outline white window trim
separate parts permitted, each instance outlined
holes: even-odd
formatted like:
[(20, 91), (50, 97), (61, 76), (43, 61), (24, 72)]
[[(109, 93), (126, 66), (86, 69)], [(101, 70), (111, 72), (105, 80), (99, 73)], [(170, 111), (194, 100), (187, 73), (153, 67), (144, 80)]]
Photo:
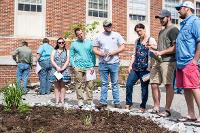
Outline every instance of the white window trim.
[(89, 16), (88, 12), (89, 8), (89, 0), (86, 0), (86, 20), (87, 18), (92, 19), (102, 21), (106, 19), (112, 20), (112, 0), (108, 0), (108, 18), (99, 17)]
[[(45, 37), (46, 35), (46, 1), (48, 0), (42, 0), (42, 12), (35, 12), (23, 11), (19, 11), (18, 8), (18, 0), (15, 0), (14, 2), (15, 6), (14, 11), (14, 37), (19, 38), (25, 37), (25, 38), (27, 37), (28, 38), (41, 39), (41, 37)], [(33, 14), (37, 15), (38, 14), (43, 14), (44, 24), (43, 23), (44, 27), (42, 28), (44, 28), (44, 32), (42, 36), (23, 36), (17, 35), (16, 30), (16, 23), (17, 19), (16, 21), (17, 15), (18, 13), (22, 13)]]
[[(148, 31), (146, 31), (147, 35), (150, 35), (150, 25), (151, 27), (150, 20), (150, 1), (152, 0), (147, 0), (147, 10), (146, 17), (145, 21), (134, 20), (130, 20), (129, 17), (129, 13), (128, 4), (129, 4), (128, 0), (127, 1), (127, 44), (131, 44), (131, 45), (135, 42), (133, 42), (129, 40), (128, 41), (129, 31), (131, 29), (128, 28), (129, 24), (128, 26), (129, 22), (137, 23), (141, 23), (144, 24), (146, 29), (148, 29)], [(134, 30), (133, 28), (132, 30)]]

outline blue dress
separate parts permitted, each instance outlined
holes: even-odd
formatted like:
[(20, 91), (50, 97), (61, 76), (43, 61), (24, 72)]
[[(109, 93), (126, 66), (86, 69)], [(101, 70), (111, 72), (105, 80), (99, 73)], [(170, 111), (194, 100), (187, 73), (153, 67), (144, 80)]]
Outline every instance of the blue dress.
[[(67, 51), (65, 51), (65, 50), (60, 53), (59, 54), (58, 50), (55, 50), (54, 59), (54, 60), (59, 67), (62, 67), (65, 63), (67, 59)], [(63, 71), (60, 73), (64, 76), (59, 80), (62, 80), (64, 82), (70, 82), (71, 80), (71, 74), (69, 69), (68, 67)], [(57, 81), (57, 80), (54, 74), (56, 72), (56, 68), (54, 67), (53, 66), (50, 78), (50, 81), (53, 82)]]

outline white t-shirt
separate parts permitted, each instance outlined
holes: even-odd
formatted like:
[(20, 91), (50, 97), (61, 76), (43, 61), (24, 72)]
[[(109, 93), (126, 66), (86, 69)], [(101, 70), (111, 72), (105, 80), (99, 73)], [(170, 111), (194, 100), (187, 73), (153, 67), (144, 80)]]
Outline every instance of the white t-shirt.
[[(125, 41), (121, 35), (119, 33), (115, 32), (112, 31), (110, 34), (106, 34), (105, 32), (99, 34), (99, 35), (95, 40), (93, 46), (95, 47), (99, 47), (100, 51), (104, 52), (105, 53), (113, 51), (118, 49), (120, 45), (121, 45), (125, 43)], [(106, 63), (108, 64), (119, 63), (119, 55), (113, 55), (115, 56), (105, 57), (100, 57), (99, 59), (99, 63)]]

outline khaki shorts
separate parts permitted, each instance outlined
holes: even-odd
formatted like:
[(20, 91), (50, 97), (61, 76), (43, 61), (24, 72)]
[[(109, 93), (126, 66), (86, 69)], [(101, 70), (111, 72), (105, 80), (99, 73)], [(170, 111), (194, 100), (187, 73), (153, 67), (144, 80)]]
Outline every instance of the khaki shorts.
[(164, 85), (169, 84), (173, 84), (174, 75), (174, 71), (176, 66), (176, 62), (160, 62), (162, 63), (156, 62), (152, 67), (151, 71), (150, 72), (150, 83), (155, 83), (159, 84), (163, 83)]

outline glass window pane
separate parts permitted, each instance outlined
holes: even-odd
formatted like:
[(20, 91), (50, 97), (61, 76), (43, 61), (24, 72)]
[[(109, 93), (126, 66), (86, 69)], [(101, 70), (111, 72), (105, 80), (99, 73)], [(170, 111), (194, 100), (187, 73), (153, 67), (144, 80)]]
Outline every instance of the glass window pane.
[(104, 17), (104, 12), (100, 11), (99, 12), (99, 17)]
[(36, 11), (36, 5), (31, 5), (31, 11), (37, 12)]
[(93, 11), (93, 15), (94, 17), (98, 17), (98, 11)]
[(90, 16), (94, 16), (92, 14), (92, 11), (90, 9), (88, 15)]
[(42, 6), (41, 5), (37, 5), (37, 12), (42, 12)]
[(24, 4), (18, 4), (18, 10), (23, 11), (24, 9)]
[(25, 4), (25, 11), (30, 11), (30, 4)]

